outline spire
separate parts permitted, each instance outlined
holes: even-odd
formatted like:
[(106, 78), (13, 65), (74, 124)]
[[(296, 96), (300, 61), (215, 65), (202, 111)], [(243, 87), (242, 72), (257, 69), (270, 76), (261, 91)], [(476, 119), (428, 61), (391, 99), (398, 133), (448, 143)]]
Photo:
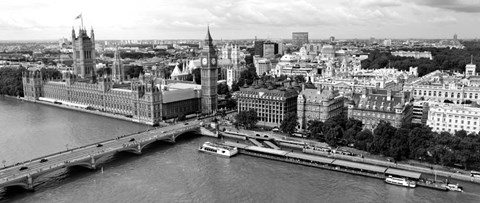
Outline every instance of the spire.
[(207, 42), (212, 42), (213, 41), (209, 30), (209, 25), (207, 25), (207, 34), (205, 40)]
[(89, 37), (94, 38), (94, 30), (92, 25), (91, 30), (91, 36)]
[(72, 27), (72, 39), (76, 38), (75, 37), (75, 31), (73, 25)]

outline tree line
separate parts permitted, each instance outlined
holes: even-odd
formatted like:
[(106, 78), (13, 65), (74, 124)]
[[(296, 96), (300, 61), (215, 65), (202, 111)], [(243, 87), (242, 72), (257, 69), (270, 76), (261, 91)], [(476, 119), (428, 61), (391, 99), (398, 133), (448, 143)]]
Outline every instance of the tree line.
[(437, 133), (432, 131), (430, 127), (419, 124), (405, 124), (398, 128), (393, 127), (389, 122), (381, 121), (373, 131), (363, 128), (362, 122), (356, 119), (348, 118), (344, 115), (339, 115), (329, 119), (324, 122), (312, 120), (308, 124), (307, 130), (309, 137), (327, 143), (332, 147), (349, 145), (361, 150), (394, 158), (396, 160), (413, 159), (446, 166), (461, 166), (465, 168), (472, 168), (476, 169), (480, 168), (480, 137), (475, 133), (468, 134), (465, 130), (456, 131), (453, 135), (448, 132)]
[(24, 93), (23, 94), (22, 73), (22, 72), (26, 70), (24, 67), (17, 68), (7, 67), (3, 67), (5, 68), (0, 68), (0, 95), (18, 96), (23, 97)]
[[(448, 48), (432, 48), (428, 47), (415, 49), (414, 51), (421, 51), (419, 52), (428, 51), (432, 53), (433, 61), (425, 58), (416, 59), (412, 57), (404, 57), (394, 56), (389, 52), (377, 50), (369, 51), (369, 57), (361, 62), (362, 69), (379, 69), (390, 66), (400, 70), (408, 71), (410, 67), (418, 67), (418, 73), (420, 77), (436, 70), (453, 71), (464, 72), (466, 64), (471, 63), (471, 55), (474, 58), (473, 63), (477, 65), (477, 72), (480, 71), (480, 41), (463, 41), (462, 43), (465, 47), (464, 49)], [(413, 50), (404, 50), (408, 52)]]

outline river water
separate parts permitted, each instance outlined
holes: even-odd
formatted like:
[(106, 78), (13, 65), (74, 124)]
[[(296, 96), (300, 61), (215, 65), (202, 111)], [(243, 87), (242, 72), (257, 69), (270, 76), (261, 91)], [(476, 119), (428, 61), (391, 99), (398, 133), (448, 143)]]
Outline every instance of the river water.
[[(186, 133), (180, 137), (176, 144), (158, 142), (144, 150), (142, 156), (125, 153), (115, 154), (101, 169), (93, 171), (76, 167), (55, 173), (41, 181), (41, 185), (36, 186), (34, 193), (28, 193), (10, 189), (0, 197), (2, 202), (222, 202), (450, 202), (480, 202), (480, 185), (461, 182), (466, 188), (465, 193), (445, 192), (422, 188), (410, 189), (386, 184), (381, 180), (286, 163), (243, 155), (239, 155), (229, 159), (198, 152), (197, 149), (202, 143), (214, 139)], [(6, 98), (0, 96), (0, 158), (10, 164), (63, 150), (147, 129), (147, 126), (99, 116)]]

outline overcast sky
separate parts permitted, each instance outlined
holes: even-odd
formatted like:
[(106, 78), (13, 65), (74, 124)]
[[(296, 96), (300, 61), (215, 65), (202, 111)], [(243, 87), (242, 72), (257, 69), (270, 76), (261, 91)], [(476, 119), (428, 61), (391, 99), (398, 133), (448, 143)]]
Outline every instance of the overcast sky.
[(106, 1), (96, 0), (0, 0), (0, 40), (21, 40), (54, 39), (71, 36), (72, 25), (77, 29), (81, 21), (73, 19), (81, 13), (83, 14), (84, 24), (87, 28), (93, 26), (97, 39), (204, 39), (206, 27), (209, 23), (213, 39), (251, 39), (255, 37), (275, 39), (282, 38), (291, 38), (291, 31), (308, 31), (310, 39), (324, 39), (334, 35), (337, 39), (354, 38), (368, 38), (372, 36), (378, 39), (389, 38), (452, 38), (456, 32), (460, 38), (477, 38), (480, 34), (480, 0), (127, 0)]

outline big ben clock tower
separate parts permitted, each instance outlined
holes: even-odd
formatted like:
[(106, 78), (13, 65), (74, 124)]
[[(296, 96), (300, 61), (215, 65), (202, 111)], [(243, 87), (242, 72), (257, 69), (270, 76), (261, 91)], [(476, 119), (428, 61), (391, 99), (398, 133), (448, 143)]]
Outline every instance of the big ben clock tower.
[(216, 51), (213, 45), (211, 36), (208, 27), (207, 34), (205, 40), (205, 45), (201, 53), (200, 59), (201, 61), (201, 78), (202, 94), (201, 103), (202, 113), (209, 114), (215, 113), (217, 110), (217, 82), (218, 78), (217, 65), (217, 58)]

